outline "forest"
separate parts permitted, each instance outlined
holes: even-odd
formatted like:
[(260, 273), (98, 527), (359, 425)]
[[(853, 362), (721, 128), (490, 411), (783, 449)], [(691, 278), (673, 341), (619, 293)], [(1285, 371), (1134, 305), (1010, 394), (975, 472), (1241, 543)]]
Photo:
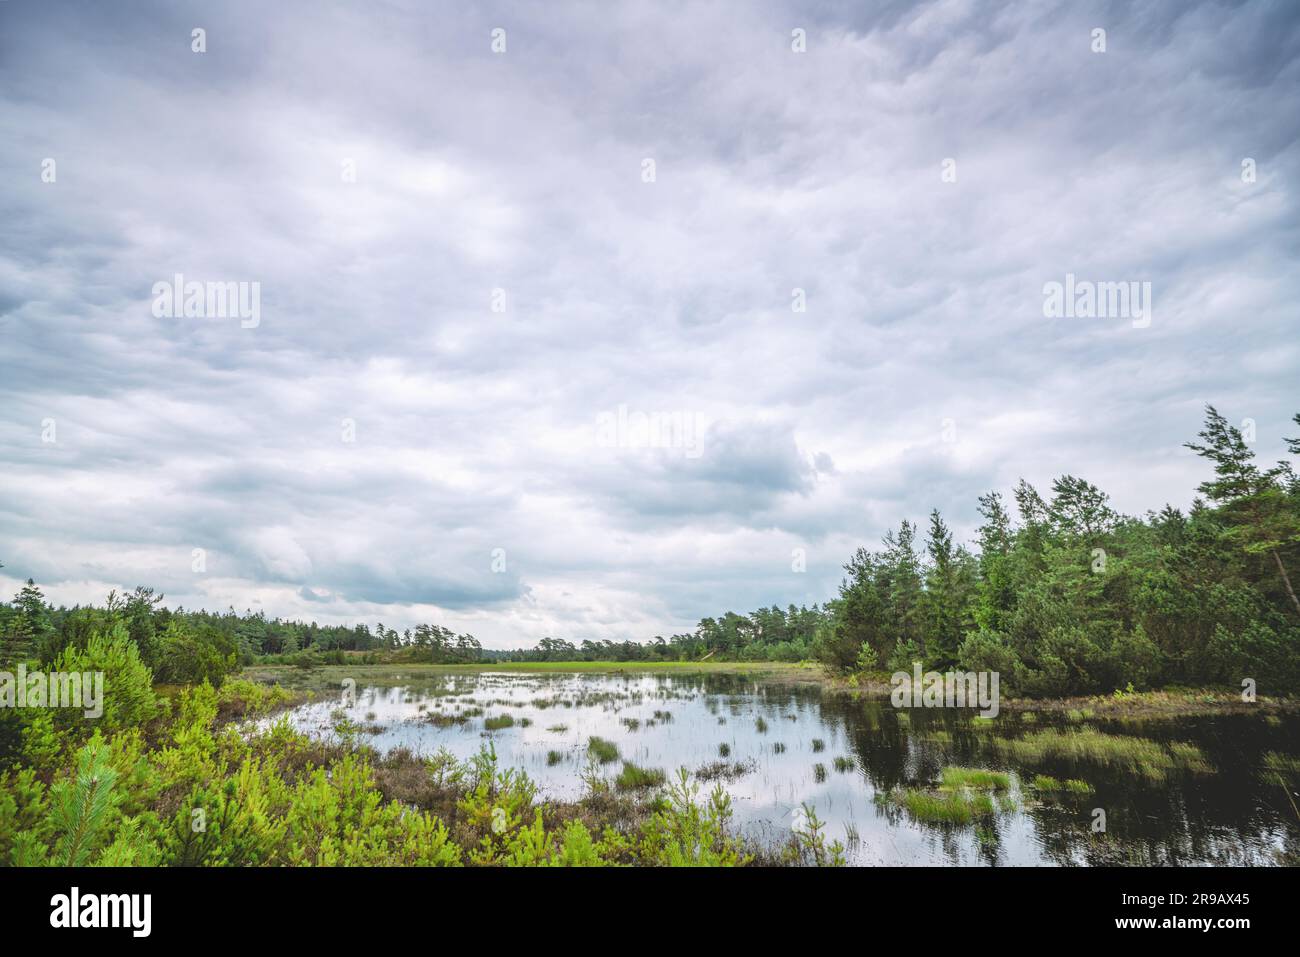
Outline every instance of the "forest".
[[(1198, 441), (1187, 445), (1214, 468), (1186, 513), (1167, 505), (1138, 519), (1113, 511), (1106, 494), (1088, 481), (1067, 474), (1055, 480), (1047, 498), (1022, 480), (1013, 493), (1015, 519), (1002, 495), (993, 491), (978, 500), (983, 521), (973, 548), (957, 545), (939, 513), (932, 511), (921, 543), (915, 525), (905, 520), (875, 553), (860, 548), (851, 560), (830, 621), (817, 637), (815, 655), (834, 669), (904, 669), (918, 659), (929, 666), (1000, 672), (1004, 689), (1031, 696), (1059, 696), (1178, 685), (1240, 684), (1249, 678), (1271, 693), (1289, 693), (1300, 674), (1300, 605), (1292, 579), (1300, 563), (1300, 478), (1287, 460), (1261, 467), (1242, 432), (1210, 406)], [(1300, 439), (1286, 439), (1290, 454), (1300, 456)]]
[[(103, 607), (53, 607), (30, 580), (9, 603), (0, 603), (0, 666), (23, 661), (49, 666), (69, 649), (85, 649), (92, 637), (120, 629), (159, 684), (213, 683), (254, 662), (314, 665), (349, 661), (459, 663), (502, 661), (819, 661), (837, 673), (908, 670), (917, 660), (930, 669), (998, 670), (1004, 690), (1029, 696), (1058, 696), (1177, 685), (1238, 684), (1249, 677), (1263, 690), (1284, 691), (1300, 678), (1300, 606), (1293, 577), (1300, 572), (1300, 477), (1288, 460), (1261, 466), (1246, 436), (1211, 406), (1197, 441), (1187, 444), (1212, 467), (1187, 513), (1168, 505), (1141, 518), (1118, 514), (1103, 491), (1084, 479), (1064, 474), (1044, 494), (1022, 480), (1008, 498), (996, 490), (980, 496), (978, 540), (959, 544), (937, 509), (921, 527), (907, 518), (874, 550), (860, 548), (848, 561), (838, 595), (823, 605), (772, 607), (702, 619), (693, 632), (639, 642), (547, 637), (530, 649), (483, 649), (477, 639), (431, 623), (400, 632), (383, 624), (342, 626), (268, 618), (263, 612), (170, 610), (150, 587), (109, 595)], [(1291, 455), (1300, 455), (1300, 438), (1286, 439)]]

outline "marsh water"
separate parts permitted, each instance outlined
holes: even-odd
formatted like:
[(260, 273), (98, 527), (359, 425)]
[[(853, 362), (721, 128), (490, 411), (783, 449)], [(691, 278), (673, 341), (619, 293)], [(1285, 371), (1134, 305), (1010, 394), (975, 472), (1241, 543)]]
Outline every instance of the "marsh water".
[[(502, 767), (523, 767), (547, 797), (563, 800), (581, 796), (591, 736), (616, 744), (619, 759), (593, 765), (612, 781), (627, 761), (647, 769), (688, 769), (731, 794), (737, 827), (758, 841), (782, 841), (801, 823), (806, 803), (825, 824), (827, 837), (844, 842), (850, 863), (915, 865), (1284, 864), (1300, 861), (1300, 800), (1281, 778), (1262, 769), (1265, 753), (1300, 751), (1300, 717), (1243, 714), (1120, 720), (1040, 712), (1029, 716), (1005, 711), (990, 722), (953, 709), (894, 709), (887, 698), (829, 691), (816, 684), (773, 681), (738, 673), (670, 674), (631, 671), (613, 674), (492, 672), (389, 675), (383, 683), (359, 683), (352, 697), (332, 691), (288, 714), (295, 727), (326, 738), (358, 725), (361, 738), (382, 751), (401, 746), (426, 756), (444, 748), (464, 760), (491, 741)], [(1139, 737), (1166, 747), (1177, 741), (1197, 746), (1204, 766), (1158, 774), (1086, 758), (1019, 761), (996, 743), (1053, 729)], [(992, 814), (963, 825), (920, 818), (889, 796), (908, 788), (933, 789), (948, 765), (1011, 772)], [(1048, 792), (1032, 785), (1038, 774), (1087, 783), (1088, 793)], [(1097, 808), (1104, 813), (1105, 831), (1096, 830)]]

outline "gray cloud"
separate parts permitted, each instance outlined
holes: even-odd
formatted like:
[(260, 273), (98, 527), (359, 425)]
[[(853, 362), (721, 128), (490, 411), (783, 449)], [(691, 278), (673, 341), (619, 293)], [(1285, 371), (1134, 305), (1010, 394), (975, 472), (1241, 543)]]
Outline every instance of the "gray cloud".
[[(108, 4), (9, 1), (0, 8), (0, 535), (3, 587), (33, 575), (60, 601), (99, 599), (108, 588), (153, 583), (186, 607), (253, 607), (325, 621), (442, 622), (506, 646), (553, 634), (622, 638), (683, 630), (707, 613), (831, 597), (851, 549), (936, 506), (968, 536), (978, 493), (1069, 471), (1102, 484), (1125, 512), (1188, 502), (1204, 468), (1183, 449), (1209, 400), (1235, 419), (1254, 418), (1266, 460), (1280, 455), (1300, 370), (1296, 279), (1300, 16), (1286, 3), (915, 4), (521, 5)], [(1044, 319), (1042, 286), (1069, 274), (1102, 281), (1151, 280), (1155, 321)], [(154, 318), (151, 288), (174, 276), (261, 283), (263, 320)], [(621, 408), (699, 422), (699, 449), (598, 441), (598, 417)], [(491, 53), (489, 31), (507, 28), (508, 53)], [(207, 29), (208, 53), (189, 51), (194, 26)], [(791, 549), (807, 549), (808, 573), (791, 572)], [(1093, 27), (1107, 29), (1107, 53), (1088, 49)], [(791, 29), (807, 30), (807, 53), (790, 52)], [(41, 182), (43, 159), (57, 160), (57, 183)], [(207, 573), (191, 572), (192, 549), (206, 550)], [(1257, 182), (1241, 181), (1244, 158), (1257, 162)], [(642, 182), (643, 159), (656, 161), (656, 182)], [(939, 177), (946, 158), (956, 160), (957, 182)]]

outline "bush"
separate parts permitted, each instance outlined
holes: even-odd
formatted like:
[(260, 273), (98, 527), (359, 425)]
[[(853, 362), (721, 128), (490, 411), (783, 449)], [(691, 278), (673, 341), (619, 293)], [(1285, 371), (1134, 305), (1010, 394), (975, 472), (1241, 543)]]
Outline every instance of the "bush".
[(87, 673), (103, 672), (103, 715), (97, 719), (85, 718), (82, 711), (74, 709), (58, 709), (58, 723), (65, 728), (77, 727), (86, 734), (74, 735), (82, 740), (92, 726), (107, 734), (121, 729), (139, 726), (163, 714), (164, 704), (153, 692), (151, 671), (142, 661), (137, 647), (121, 624), (114, 624), (108, 631), (92, 634), (84, 648), (69, 646), (59, 653), (51, 667), (52, 671)]
[(180, 619), (172, 619), (160, 639), (161, 654), (157, 671), (157, 680), (163, 683), (180, 684), (196, 684), (206, 681), (218, 688), (227, 674), (237, 668), (237, 654), (232, 640), (221, 632), (209, 627), (202, 628), (200, 633), (195, 627)]
[(1022, 666), (1018, 656), (1001, 634), (986, 628), (969, 635), (959, 648), (958, 656), (963, 668), (972, 671), (998, 672), (999, 676), (999, 693), (1015, 694), (1017, 678)]

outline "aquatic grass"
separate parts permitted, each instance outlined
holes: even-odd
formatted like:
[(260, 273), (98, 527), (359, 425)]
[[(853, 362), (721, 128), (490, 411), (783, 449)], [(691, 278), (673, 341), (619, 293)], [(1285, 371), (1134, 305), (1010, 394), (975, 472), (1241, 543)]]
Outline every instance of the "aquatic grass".
[(1263, 756), (1262, 763), (1266, 774), (1277, 774), (1288, 780), (1300, 780), (1300, 757), (1274, 751), (1270, 751)]
[(1090, 728), (1068, 731), (1044, 730), (1016, 739), (995, 739), (990, 743), (1000, 754), (1027, 764), (1039, 764), (1055, 760), (1089, 763), (1118, 768), (1153, 781), (1163, 781), (1171, 771), (1180, 769), (1200, 773), (1209, 773), (1213, 770), (1199, 748), (1189, 743), (1175, 742), (1166, 747), (1152, 740), (1138, 737), (1107, 734)]
[(563, 752), (555, 750), (548, 750), (546, 762), (548, 767), (557, 765), (563, 762), (565, 757)]
[(760, 716), (755, 719), (755, 728), (758, 733), (766, 733), (768, 730), (768, 723)]
[(813, 753), (819, 753), (825, 750), (825, 742), (821, 739), (813, 738), (811, 744)]
[(846, 838), (845, 843), (850, 848), (855, 848), (859, 846), (861, 842), (860, 832), (854, 822), (850, 821), (846, 821), (844, 825)]
[(663, 770), (642, 768), (630, 762), (624, 761), (622, 770), (615, 780), (615, 786), (620, 790), (642, 790), (660, 786), (666, 782), (666, 775)]
[(702, 781), (715, 781), (720, 779), (735, 780), (755, 770), (757, 765), (753, 760), (745, 762), (736, 762), (716, 761), (698, 768), (695, 772), (695, 777)]
[(503, 715), (495, 717), (490, 717), (485, 719), (484, 726), (487, 731), (493, 731), (511, 727), (515, 725), (515, 719), (510, 715)]
[(946, 789), (956, 789), (969, 788), (977, 790), (987, 790), (1004, 791), (1010, 788), (1010, 775), (1006, 773), (982, 769), (950, 766), (944, 768), (941, 775), (942, 787)]
[(1212, 773), (1213, 769), (1199, 747), (1187, 742), (1171, 742), (1168, 747), (1177, 767), (1200, 773)]
[(833, 760), (834, 769), (839, 773), (844, 773), (852, 771), (855, 767), (855, 763), (852, 758), (844, 756), (838, 756)]
[(435, 712), (428, 715), (425, 720), (430, 724), (438, 728), (444, 728), (467, 723), (469, 719), (463, 715), (455, 714), (444, 714), (439, 712)]
[(978, 819), (992, 817), (995, 813), (995, 807), (991, 797), (987, 793), (959, 790), (934, 792), (924, 789), (909, 788), (890, 792), (885, 800), (903, 808), (915, 820), (922, 823), (952, 825), (967, 825)]
[(597, 736), (590, 736), (588, 744), (587, 752), (601, 764), (607, 764), (618, 760), (619, 754), (618, 746), (613, 743)]
[(548, 726), (547, 731), (551, 733), (562, 734), (567, 733), (569, 729), (567, 725), (561, 724)]
[(729, 743), (723, 743), (719, 745), (719, 756), (723, 758), (729, 757), (731, 753), (731, 749)]
[(778, 754), (784, 753), (786, 750), (786, 745), (781, 742), (776, 742), (772, 745), (773, 753)]
[(1051, 776), (1038, 774), (1028, 783), (1032, 789), (1043, 793), (1069, 793), (1084, 795), (1093, 793), (1094, 789), (1088, 782), (1080, 779), (1071, 779), (1061, 780)]
[(814, 765), (814, 778), (817, 783), (824, 783), (827, 778), (827, 769), (825, 765), (819, 762)]

